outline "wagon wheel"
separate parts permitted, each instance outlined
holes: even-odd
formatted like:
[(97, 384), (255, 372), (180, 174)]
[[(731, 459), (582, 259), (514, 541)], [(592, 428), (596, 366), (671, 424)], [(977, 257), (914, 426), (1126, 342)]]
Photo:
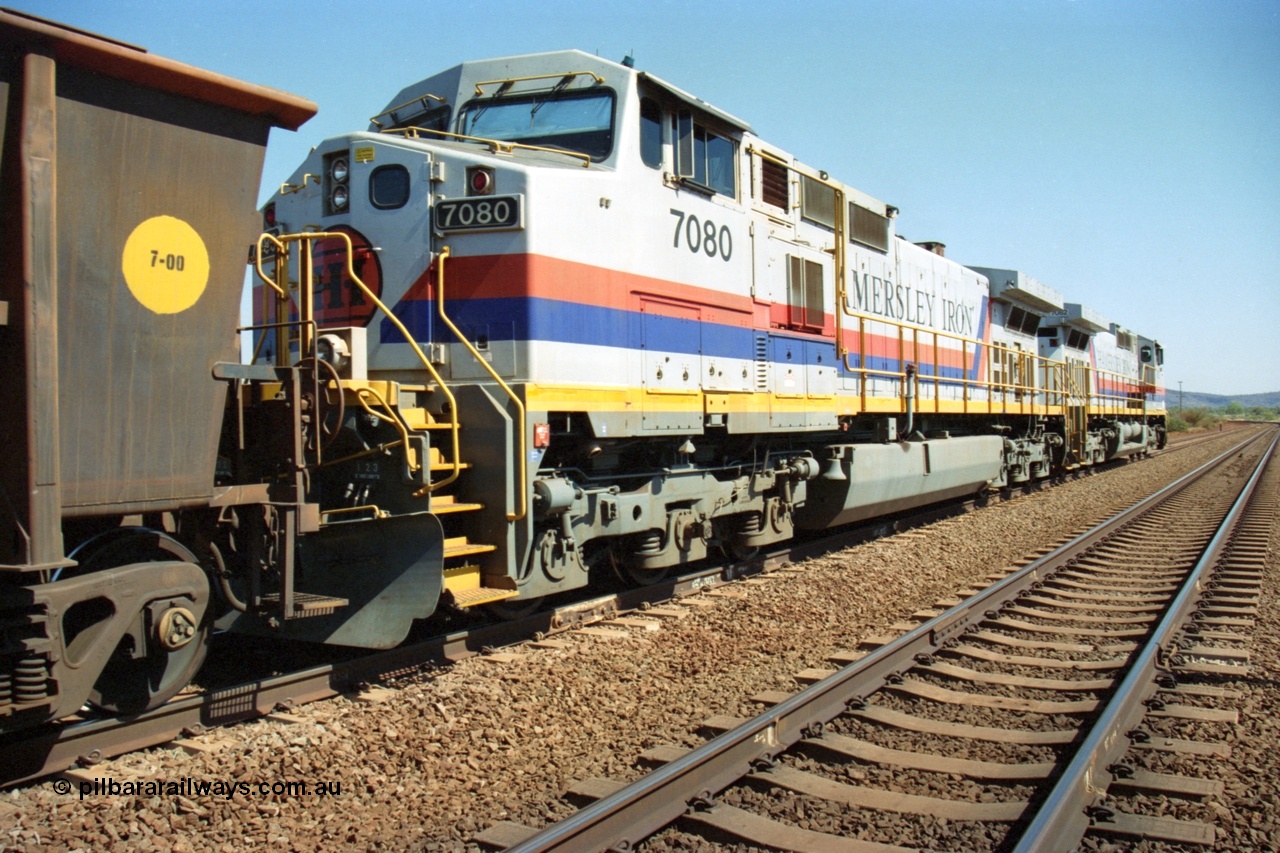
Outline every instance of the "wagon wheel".
[[(210, 628), (206, 619), (197, 624), (188, 610), (173, 607), (161, 616), (160, 624), (152, 624), (152, 613), (145, 608), (138, 620), (142, 634), (126, 633), (104, 667), (88, 699), (90, 705), (105, 712), (118, 715), (135, 715), (159, 707), (187, 686), (205, 660)], [(74, 552), (80, 563), (76, 571), (84, 573), (142, 562), (199, 562), (184, 546), (162, 533), (142, 528), (118, 528), (89, 540)], [(145, 655), (134, 657), (140, 645), (145, 648)]]
[[(308, 356), (298, 362), (297, 367), (302, 374), (301, 389), (301, 398), (305, 406), (304, 412), (312, 413), (312, 427), (306, 439), (308, 450), (327, 449), (340, 433), (345, 414), (345, 401), (338, 370), (326, 360)], [(322, 380), (316, 374), (316, 365), (323, 366), (323, 371), (329, 375)], [(331, 379), (336, 389), (336, 399), (331, 398), (329, 387)]]

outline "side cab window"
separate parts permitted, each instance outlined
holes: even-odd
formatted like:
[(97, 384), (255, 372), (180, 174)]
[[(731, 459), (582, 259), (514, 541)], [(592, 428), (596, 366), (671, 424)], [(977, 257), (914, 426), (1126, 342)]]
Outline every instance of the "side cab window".
[(680, 109), (673, 117), (677, 174), (683, 183), (713, 194), (720, 194), (737, 200), (737, 145), (735, 141), (713, 130), (696, 119), (691, 110)]
[(650, 98), (642, 98), (640, 102), (640, 149), (642, 160), (646, 166), (656, 169), (661, 169), (663, 161), (662, 132), (662, 111), (659, 103)]

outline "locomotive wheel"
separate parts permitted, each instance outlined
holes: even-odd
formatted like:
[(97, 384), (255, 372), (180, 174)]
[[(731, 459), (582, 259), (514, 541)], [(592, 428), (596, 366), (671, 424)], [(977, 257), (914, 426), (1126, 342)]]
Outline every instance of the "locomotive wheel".
[(659, 583), (667, 579), (672, 573), (672, 566), (660, 569), (645, 569), (634, 567), (625, 560), (615, 560), (613, 564), (614, 570), (618, 578), (633, 588), (640, 588)]
[[(199, 670), (207, 653), (209, 630), (208, 622), (197, 624), (191, 613), (183, 608), (169, 608), (152, 625), (150, 615), (145, 612), (138, 617), (144, 632), (145, 655), (135, 657), (137, 637), (126, 634), (100, 674), (88, 700), (92, 707), (114, 715), (135, 715), (159, 707), (183, 689)], [(80, 562), (76, 572), (84, 573), (142, 562), (175, 561), (198, 563), (194, 555), (178, 542), (165, 534), (142, 528), (117, 528), (88, 541), (74, 551)]]
[(759, 555), (761, 550), (759, 546), (747, 546), (735, 540), (730, 540), (721, 545), (721, 551), (728, 558), (737, 562), (747, 562), (753, 560)]

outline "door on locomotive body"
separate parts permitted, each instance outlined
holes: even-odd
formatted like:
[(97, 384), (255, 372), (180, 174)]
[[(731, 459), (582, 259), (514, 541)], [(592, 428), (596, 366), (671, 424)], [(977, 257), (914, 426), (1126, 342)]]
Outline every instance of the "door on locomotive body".
[[(1002, 301), (993, 306), (993, 324), (998, 337), (999, 348), (992, 352), (992, 365), (996, 386), (993, 390), (1001, 410), (1006, 413), (1017, 413), (1021, 401), (1020, 372), (1020, 355), (1022, 347), (1020, 318), (1025, 317), (1025, 310), (1007, 301)], [(998, 312), (1001, 320), (996, 325), (995, 316)]]
[(1113, 322), (1114, 346), (1111, 357), (1110, 393), (1106, 404), (1112, 414), (1131, 414), (1142, 410), (1142, 397), (1139, 383), (1140, 371), (1135, 334)]
[(771, 428), (815, 428), (836, 426), (835, 401), (840, 375), (836, 338), (836, 280), (834, 259), (838, 195), (833, 186), (785, 164), (783, 157), (766, 152), (752, 157), (754, 288), (756, 301), (767, 306), (770, 330), (767, 348)]
[(685, 100), (650, 78), (640, 97), (640, 159), (661, 189), (656, 198), (665, 215), (664, 250), (651, 257), (651, 283), (631, 292), (632, 306), (640, 312), (640, 349), (643, 429), (701, 431), (705, 416), (727, 392), (746, 392), (753, 388), (754, 344), (750, 328), (752, 313), (745, 285), (749, 276), (750, 256), (744, 249), (749, 231), (743, 209), (740, 167), (741, 135), (746, 126), (726, 114), (693, 110)]
[(1089, 366), (1090, 337), (1084, 330), (1064, 326), (1059, 329), (1062, 336), (1061, 342), (1063, 346), (1060, 357), (1065, 363), (1063, 375), (1066, 394), (1065, 404), (1071, 406), (1083, 406), (1091, 395), (1092, 373)]
[[(798, 181), (782, 180), (780, 164), (772, 159), (759, 159), (754, 189), (760, 193), (754, 240), (755, 268), (755, 299), (768, 306), (770, 332), (767, 350), (771, 404), (770, 428), (835, 427), (835, 398), (839, 374), (836, 341), (836, 296), (835, 241), (836, 191), (800, 172)], [(800, 190), (799, 220), (782, 218), (773, 210), (791, 206), (790, 191)]]
[(1049, 403), (1056, 406), (1081, 406), (1088, 399), (1091, 377), (1089, 366), (1090, 332), (1071, 323), (1066, 312), (1058, 312), (1050, 315), (1037, 331), (1038, 355), (1047, 367), (1044, 373), (1044, 387)]

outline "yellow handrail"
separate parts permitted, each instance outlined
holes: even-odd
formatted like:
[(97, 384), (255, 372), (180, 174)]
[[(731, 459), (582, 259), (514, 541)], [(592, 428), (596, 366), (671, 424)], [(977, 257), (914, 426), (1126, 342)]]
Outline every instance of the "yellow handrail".
[(412, 104), (421, 103), (424, 108), (423, 113), (429, 109), (426, 104), (427, 98), (436, 101), (443, 105), (448, 103), (447, 98), (429, 93), (424, 93), (423, 95), (389, 108), (381, 112), (370, 118), (370, 123), (382, 130), (383, 124), (377, 120), (380, 118), (391, 115)]
[[(408, 429), (380, 393), (371, 388), (361, 388), (356, 390), (356, 398), (361, 406), (370, 416), (380, 420), (386, 420), (392, 423), (400, 434), (404, 449), (406, 461), (410, 474), (420, 468), (416, 460), (413, 448), (409, 440)], [(368, 403), (370, 397), (383, 409), (383, 413), (376, 412)]]
[(583, 160), (583, 168), (589, 167), (592, 162), (591, 156), (585, 153), (562, 148), (532, 145), (524, 143), (472, 136), (446, 131), (414, 126), (399, 128), (381, 129), (379, 133), (389, 135), (401, 135), (407, 138), (418, 138), (420, 134), (425, 133), (447, 138), (480, 143), (488, 146), (493, 153), (510, 154), (516, 149), (553, 153)]
[(600, 75), (590, 71), (573, 71), (567, 72), (510, 78), (477, 82), (475, 86), (475, 95), (479, 97), (484, 95), (482, 87), (494, 84), (501, 84), (499, 91), (500, 93), (515, 83), (557, 78), (568, 81), (579, 76), (591, 76), (597, 85), (604, 83), (604, 78)]
[[(431, 482), (414, 494), (417, 498), (457, 481), (462, 469), (459, 453), (459, 424), (456, 400), (452, 393), (402, 322), (356, 274), (353, 262), (353, 249), (350, 236), (343, 232), (304, 232), (306, 233), (276, 236), (265, 233), (259, 236), (255, 265), (258, 276), (280, 293), (284, 291), (268, 278), (261, 267), (262, 248), (265, 240), (275, 244), (277, 251), (277, 271), (288, 265), (288, 243), (298, 242), (307, 248), (306, 270), (299, 270), (300, 280), (311, 281), (310, 247), (316, 240), (334, 238), (342, 240), (346, 247), (346, 271), (350, 279), (401, 333), (448, 402), (452, 451), (451, 470), (443, 479)], [(311, 299), (302, 299), (303, 323), (313, 324)]]
[(526, 412), (523, 402), (502, 379), (446, 314), (445, 309), (445, 279), (444, 272), (445, 262), (451, 253), (450, 246), (444, 246), (437, 258), (437, 280), (436, 297), (439, 315), (442, 321), (506, 394), (515, 405), (518, 413), (517, 439), (518, 451), (518, 481), (516, 486), (517, 512), (507, 514), (508, 521), (517, 521), (524, 518), (527, 512), (527, 463)]
[[(920, 351), (932, 352), (934, 372), (928, 373), (917, 370), (917, 394), (921, 383), (934, 385), (935, 410), (940, 402), (936, 391), (944, 383), (961, 386), (966, 410), (972, 402), (979, 411), (984, 404), (987, 412), (1008, 411), (1015, 406), (1019, 412), (1051, 414), (1050, 408), (1065, 406), (1062, 389), (1033, 383), (1033, 376), (1042, 374), (1046, 377), (1062, 363), (1031, 352), (1016, 349), (998, 342), (990, 342), (847, 309), (843, 302), (837, 307), (837, 316), (845, 315), (856, 321), (857, 351), (844, 347), (842, 334), (838, 343), (844, 369), (865, 379), (872, 376), (894, 379), (905, 379), (905, 363), (919, 361)], [(896, 332), (896, 357), (901, 367), (897, 370), (852, 366), (851, 357), (856, 355), (866, 359), (870, 357), (868, 344), (870, 323), (882, 323)], [(959, 345), (946, 351), (961, 354), (962, 372), (960, 377), (945, 377), (938, 369), (943, 340)], [(1019, 362), (1022, 381), (993, 379), (992, 364), (1004, 363), (1008, 356)], [(984, 350), (981, 361), (988, 367), (986, 379), (968, 378), (968, 367), (973, 354)], [(970, 391), (986, 391), (986, 401), (973, 400)], [(866, 381), (862, 385), (862, 408), (866, 408)], [(1015, 399), (1020, 394), (1026, 399)]]

